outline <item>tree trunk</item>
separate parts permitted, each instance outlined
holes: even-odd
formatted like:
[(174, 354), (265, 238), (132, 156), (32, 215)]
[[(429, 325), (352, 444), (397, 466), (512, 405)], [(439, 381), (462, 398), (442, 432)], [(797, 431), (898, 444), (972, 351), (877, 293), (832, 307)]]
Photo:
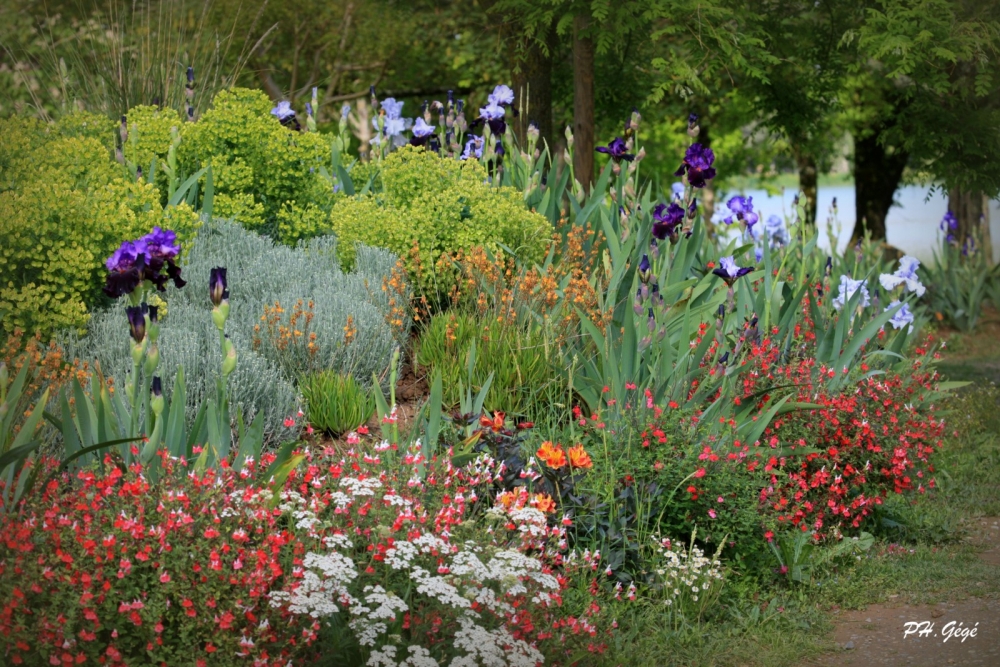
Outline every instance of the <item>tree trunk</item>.
[(898, 149), (888, 151), (878, 143), (878, 131), (873, 131), (870, 136), (862, 138), (855, 136), (854, 167), (856, 210), (856, 220), (852, 240), (861, 239), (867, 231), (874, 240), (886, 240), (885, 221), (895, 193), (908, 160), (908, 154)]
[(818, 171), (815, 156), (810, 153), (803, 153), (796, 150), (796, 159), (799, 177), (799, 188), (801, 195), (804, 199), (805, 225), (814, 226), (816, 222), (818, 191)]
[(974, 237), (976, 247), (986, 252), (989, 263), (992, 264), (992, 245), (989, 224), (989, 200), (980, 192), (954, 188), (949, 191), (948, 202), (948, 208), (955, 216), (958, 222), (958, 229), (954, 234), (958, 243), (964, 244), (969, 237)]
[(981, 220), (981, 242), (986, 258), (987, 265), (992, 267), (994, 265), (993, 254), (993, 246), (990, 221), (990, 198), (984, 194), (982, 198), (983, 202), (983, 214)]
[[(515, 94), (515, 106), (519, 111), (519, 116), (513, 119), (513, 127), (521, 147), (527, 146), (526, 133), (529, 123), (534, 122), (539, 129), (540, 137), (537, 146), (541, 149), (544, 140), (548, 142), (551, 151), (555, 149), (552, 116), (552, 98), (551, 75), (552, 68), (551, 47), (547, 56), (543, 46), (532, 40), (518, 56), (516, 69), (512, 74), (513, 87)], [(549, 45), (553, 44), (550, 37)]]
[(586, 33), (590, 23), (590, 17), (578, 15), (574, 19), (573, 64), (574, 76), (574, 167), (576, 178), (588, 192), (594, 179), (595, 149), (595, 68), (595, 48), (593, 40)]

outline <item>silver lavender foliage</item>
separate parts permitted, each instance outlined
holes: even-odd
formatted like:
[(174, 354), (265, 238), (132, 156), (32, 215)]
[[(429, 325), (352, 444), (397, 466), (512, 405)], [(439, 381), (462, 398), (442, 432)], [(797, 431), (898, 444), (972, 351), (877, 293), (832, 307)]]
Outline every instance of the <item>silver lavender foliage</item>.
[[(389, 296), (380, 287), (397, 262), (396, 255), (380, 249), (359, 246), (354, 272), (342, 273), (336, 257), (336, 240), (333, 236), (319, 237), (293, 248), (281, 246), (234, 223), (217, 219), (201, 229), (182, 272), (189, 285), (179, 290), (171, 286), (163, 296), (167, 304), (166, 316), (161, 318), (159, 374), (164, 378), (164, 390), (170, 394), (178, 367), (183, 365), (187, 392), (187, 420), (190, 427), (201, 403), (213, 394), (221, 358), (207, 290), (210, 268), (224, 265), (228, 270), (231, 310), (226, 329), (239, 353), (239, 362), (228, 383), (233, 416), (240, 405), (247, 423), (260, 411), (264, 412), (266, 443), (276, 443), (296, 436), (295, 430), (284, 427), (285, 418), (294, 415), (301, 404), (296, 391), (297, 374), (310, 369), (284, 369), (265, 344), (253, 350), (254, 326), (260, 324), (264, 306), (279, 302), (289, 311), (298, 299), (315, 302), (312, 326), (319, 349), (315, 357), (320, 367), (353, 374), (362, 386), (370, 386), (373, 373), (385, 381), (393, 349), (399, 344), (386, 320)], [(86, 335), (65, 334), (62, 341), (69, 357), (98, 362), (104, 374), (114, 378), (115, 387), (124, 387), (132, 364), (123, 300), (106, 310), (93, 312)], [(350, 345), (343, 345), (348, 315), (357, 333)]]

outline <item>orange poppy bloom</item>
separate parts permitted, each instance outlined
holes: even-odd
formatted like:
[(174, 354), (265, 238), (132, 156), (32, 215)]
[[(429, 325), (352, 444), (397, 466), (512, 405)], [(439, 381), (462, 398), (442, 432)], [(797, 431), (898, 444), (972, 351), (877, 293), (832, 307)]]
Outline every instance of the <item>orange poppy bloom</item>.
[(555, 501), (547, 494), (537, 494), (535, 497), (535, 505), (537, 509), (543, 512), (548, 513), (554, 512), (556, 509)]
[(558, 469), (567, 464), (567, 460), (564, 450), (558, 445), (554, 445), (549, 441), (544, 441), (535, 455), (550, 467), (554, 469)]
[(494, 433), (503, 430), (505, 422), (505, 413), (501, 412), (494, 412), (493, 417), (491, 418), (484, 414), (480, 419), (480, 423), (483, 428), (490, 428)]
[(574, 468), (591, 468), (593, 465), (592, 461), (589, 455), (581, 444), (575, 446), (568, 449), (569, 461), (570, 466)]

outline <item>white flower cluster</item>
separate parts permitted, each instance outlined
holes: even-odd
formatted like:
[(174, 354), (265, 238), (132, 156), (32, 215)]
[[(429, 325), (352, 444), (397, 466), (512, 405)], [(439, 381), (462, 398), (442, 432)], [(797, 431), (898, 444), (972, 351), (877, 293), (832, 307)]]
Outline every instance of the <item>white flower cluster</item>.
[(260, 514), (269, 512), (266, 506), (273, 496), (272, 490), (266, 489), (253, 490), (249, 488), (232, 492), (227, 495), (229, 503), (220, 511), (220, 517), (234, 517), (244, 515), (250, 518), (265, 518)]
[(453, 646), (467, 652), (466, 656), (456, 657), (449, 663), (449, 667), (520, 667), (533, 667), (544, 662), (544, 657), (538, 650), (521, 640), (514, 639), (503, 627), (489, 631), (476, 624), (470, 618), (460, 618), (461, 629), (456, 632)]
[(284, 513), (290, 514), (297, 529), (305, 530), (312, 534), (316, 526), (321, 523), (317, 515), (320, 509), (315, 498), (308, 500), (296, 491), (281, 491), (281, 498), (283, 502), (279, 505), (279, 509)]
[[(544, 662), (544, 657), (538, 650), (521, 640), (514, 639), (504, 628), (489, 631), (477, 625), (468, 618), (460, 618), (461, 629), (457, 631), (454, 640), (454, 646), (467, 652), (467, 655), (457, 656), (447, 663), (447, 667), (533, 667)], [(406, 651), (410, 654), (401, 662), (396, 662), (398, 650), (396, 646), (390, 644), (372, 652), (367, 663), (367, 667), (441, 667), (443, 664), (434, 659), (426, 649), (418, 646), (409, 646)]]
[(537, 537), (542, 538), (547, 536), (548, 532), (547, 520), (545, 514), (541, 511), (535, 508), (529, 507), (525, 507), (510, 512), (510, 519), (517, 525), (520, 532), (526, 533), (532, 537)]
[(307, 614), (316, 619), (339, 612), (337, 601), (353, 601), (347, 587), (358, 575), (357, 568), (351, 559), (334, 550), (324, 554), (308, 552), (303, 560), (303, 577), (292, 591), (273, 591), (270, 595), (271, 605), (277, 607), (286, 604), (292, 613)]
[[(368, 585), (356, 597), (349, 592), (349, 585), (360, 576), (354, 562), (338, 551), (353, 548), (348, 536), (336, 534), (324, 538), (324, 543), (331, 551), (321, 554), (310, 552), (304, 556), (300, 580), (292, 591), (271, 593), (271, 603), (276, 606), (287, 604), (290, 611), (318, 618), (343, 611), (349, 614), (347, 625), (359, 643), (372, 649), (368, 663), (371, 667), (429, 667), (436, 664), (454, 667), (533, 667), (543, 661), (542, 655), (532, 646), (511, 636), (503, 623), (493, 629), (484, 626), (483, 613), (497, 620), (509, 618), (517, 609), (512, 602), (519, 596), (530, 595), (535, 604), (549, 605), (560, 586), (557, 578), (544, 572), (541, 561), (509, 548), (482, 555), (483, 546), (472, 543), (459, 547), (429, 532), (396, 542), (385, 553), (385, 563), (394, 570), (407, 572), (409, 580), (416, 584), (408, 600), (379, 585)], [(461, 627), (456, 633), (450, 648), (458, 655), (446, 663), (440, 663), (424, 648), (411, 646), (402, 654), (398, 636), (388, 635), (389, 626), (416, 601), (452, 610)]]
[(470, 601), (461, 594), (458, 589), (443, 576), (439, 575), (433, 575), (422, 567), (417, 566), (412, 568), (410, 576), (418, 585), (417, 592), (434, 599), (445, 606), (460, 609), (467, 609), (471, 607)]
[(701, 549), (694, 545), (692, 535), (692, 541), (688, 548), (678, 547), (668, 539), (661, 540), (658, 544), (658, 551), (664, 566), (655, 570), (661, 578), (664, 593), (666, 597), (665, 604), (670, 605), (681, 602), (683, 598), (688, 597), (694, 602), (698, 601), (700, 595), (710, 590), (714, 582), (724, 580), (721, 563), (717, 556), (711, 559), (706, 557)]
[[(519, 503), (507, 505), (499, 517), (506, 529), (491, 543), (452, 541), (450, 531), (462, 524), (465, 504), (477, 500), (468, 477), (490, 481), (493, 461), (482, 459), (472, 466), (455, 470), (396, 486), (391, 475), (365, 472), (331, 481), (324, 497), (328, 505), (293, 491), (282, 491), (280, 509), (298, 529), (308, 531), (316, 545), (293, 570), (292, 583), (283, 591), (272, 591), (269, 604), (318, 619), (338, 613), (344, 617), (344, 630), (370, 652), (367, 664), (372, 667), (534, 667), (545, 660), (534, 646), (511, 635), (526, 605), (548, 606), (559, 600), (560, 580), (546, 572), (541, 559), (526, 555), (526, 547), (547, 548), (551, 541), (565, 536), (565, 528), (550, 528), (546, 514), (533, 506), (535, 501), (526, 493)], [(448, 626), (448, 641), (428, 646), (409, 646), (396, 629), (405, 617), (421, 625), (429, 611), (441, 614)], [(452, 499), (430, 515), (421, 501), (420, 491), (435, 486), (448, 490)], [(405, 463), (418, 469), (423, 459), (417, 448), (408, 453)], [(347, 456), (374, 468), (374, 461), (351, 452)], [(344, 526), (343, 517), (350, 517), (349, 529)], [(452, 488), (460, 478), (464, 488)], [(361, 523), (367, 515), (369, 531)]]
[(374, 496), (376, 490), (382, 487), (382, 483), (377, 478), (370, 478), (360, 479), (349, 477), (343, 477), (339, 483), (341, 487), (347, 487), (351, 496)]
[(396, 613), (408, 611), (408, 607), (404, 600), (391, 591), (387, 592), (380, 586), (365, 586), (365, 601), (368, 605), (357, 602), (349, 608), (353, 618), (348, 625), (355, 632), (358, 642), (364, 646), (374, 646), (379, 637), (387, 632), (389, 626), (383, 621), (395, 621)]
[(393, 645), (387, 645), (378, 650), (373, 652), (366, 664), (370, 667), (440, 667), (440, 663), (432, 657), (427, 649), (412, 645), (408, 647), (409, 656), (400, 663), (396, 662), (397, 647)]

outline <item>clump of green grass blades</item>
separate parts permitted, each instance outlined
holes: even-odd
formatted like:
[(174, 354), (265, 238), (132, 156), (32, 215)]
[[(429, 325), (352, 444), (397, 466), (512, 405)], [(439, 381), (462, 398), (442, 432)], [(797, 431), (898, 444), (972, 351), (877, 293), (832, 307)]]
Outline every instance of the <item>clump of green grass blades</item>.
[(373, 414), (375, 406), (372, 392), (361, 387), (352, 376), (327, 370), (306, 375), (300, 380), (299, 388), (307, 406), (307, 418), (313, 427), (333, 436), (337, 436), (354, 429), (368, 421)]

